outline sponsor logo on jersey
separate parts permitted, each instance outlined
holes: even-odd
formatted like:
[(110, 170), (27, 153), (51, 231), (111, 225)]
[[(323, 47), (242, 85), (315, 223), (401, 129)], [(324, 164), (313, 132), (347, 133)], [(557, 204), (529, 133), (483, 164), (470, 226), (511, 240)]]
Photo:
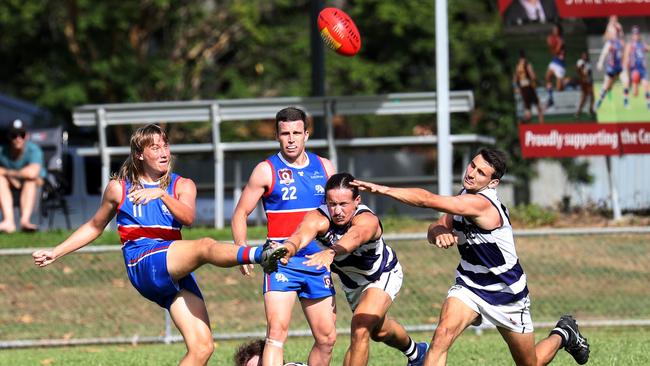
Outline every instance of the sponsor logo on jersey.
[(275, 276), (275, 280), (279, 282), (287, 282), (289, 281), (287, 277), (284, 274), (280, 273), (276, 273)]
[(316, 171), (309, 177), (312, 179), (321, 179), (325, 177), (320, 173), (322, 172)]
[(330, 276), (324, 276), (323, 279), (324, 284), (326, 288), (332, 288), (333, 286), (333, 284)]
[(162, 213), (165, 215), (171, 215), (171, 213), (169, 209), (167, 208), (165, 204), (162, 204), (161, 207)]
[(318, 184), (314, 186), (315, 191), (317, 195), (324, 195), (325, 191), (325, 190), (323, 186), (319, 184)]
[(279, 179), (279, 183), (287, 185), (294, 183), (293, 175), (293, 171), (290, 169), (284, 168), (286, 169), (279, 169), (277, 172)]
[(298, 172), (299, 176), (303, 177), (304, 176), (304, 172), (302, 171), (300, 171)]

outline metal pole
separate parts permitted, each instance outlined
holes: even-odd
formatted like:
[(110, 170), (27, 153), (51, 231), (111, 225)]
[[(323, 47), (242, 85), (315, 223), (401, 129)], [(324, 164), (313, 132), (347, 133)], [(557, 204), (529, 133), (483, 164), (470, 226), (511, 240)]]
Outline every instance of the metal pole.
[(449, 82), (448, 31), (447, 18), (447, 0), (435, 0), (436, 38), (436, 89), (437, 111), (437, 132), (438, 140), (437, 144), (438, 152), (438, 192), (442, 195), (451, 195), (453, 175), (452, 166), (452, 146), (450, 141)]
[(606, 160), (606, 166), (609, 180), (611, 195), (613, 215), (613, 219), (616, 221), (622, 219), (622, 214), (618, 195), (618, 191), (616, 186), (615, 179), (612, 169), (612, 157), (607, 155)]
[(101, 162), (101, 169), (102, 189), (104, 189), (108, 184), (110, 176), (110, 156), (107, 150), (106, 123), (106, 114), (104, 108), (99, 108), (97, 111), (97, 123), (99, 142), (99, 151)]
[(220, 125), (221, 119), (219, 115), (219, 105), (215, 103), (210, 106), (210, 117), (212, 125), (212, 136), (214, 147), (214, 167), (215, 183), (214, 187), (215, 203), (215, 211), (214, 224), (215, 228), (221, 229), (224, 228), (224, 153), (221, 145), (220, 136)]
[[(311, 73), (311, 96), (319, 97), (325, 95), (325, 60), (324, 45), (320, 35), (317, 22), (319, 13), (324, 7), (322, 0), (311, 0), (310, 9), (310, 29)], [(322, 125), (324, 122), (322, 117), (313, 117), (313, 138), (322, 138), (327, 132), (327, 127)]]
[(327, 134), (328, 148), (329, 158), (337, 171), (338, 171), (338, 161), (336, 148), (334, 139), (333, 118), (335, 106), (335, 101), (331, 100), (324, 100), (324, 107), (325, 121), (327, 129)]

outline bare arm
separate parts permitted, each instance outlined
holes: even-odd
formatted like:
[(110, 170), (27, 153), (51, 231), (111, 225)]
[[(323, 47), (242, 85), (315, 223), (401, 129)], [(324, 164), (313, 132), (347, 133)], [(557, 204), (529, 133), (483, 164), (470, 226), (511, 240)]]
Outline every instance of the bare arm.
[[(231, 227), (233, 239), (235, 244), (241, 246), (245, 246), (247, 239), (247, 220), (249, 216), (255, 208), (265, 192), (272, 185), (272, 170), (268, 163), (264, 161), (258, 164), (252, 172), (233, 213), (231, 221)], [(249, 264), (240, 266), (240, 272), (244, 275), (248, 276), (252, 273), (254, 266)]]
[(196, 187), (194, 183), (191, 179), (181, 178), (176, 182), (176, 194), (177, 198), (169, 195), (165, 189), (159, 188), (145, 188), (132, 191), (128, 196), (132, 200), (134, 204), (146, 204), (155, 199), (160, 198), (170, 211), (176, 220), (182, 224), (188, 226), (192, 224), (195, 217), (196, 197)]
[(292, 235), (284, 241), (283, 245), (287, 247), (288, 253), (282, 261), (282, 263), (287, 263), (289, 258), (295, 255), (297, 251), (305, 247), (316, 237), (325, 233), (329, 227), (329, 220), (318, 210), (312, 210), (307, 213)]
[(265, 192), (269, 188), (272, 183), (271, 168), (267, 162), (260, 162), (254, 169), (245, 187), (234, 211), (231, 220), (232, 235), (235, 244), (240, 245), (245, 245), (247, 238), (247, 218), (255, 208)]
[(448, 214), (443, 214), (438, 221), (431, 223), (428, 229), (427, 236), (429, 243), (435, 245), (440, 248), (448, 248), (458, 243), (458, 238), (453, 232), (453, 216)]
[(336, 169), (331, 161), (325, 158), (320, 157), (328, 177), (330, 177), (335, 174), (336, 174)]
[(600, 54), (599, 57), (597, 64), (597, 68), (598, 70), (602, 70), (604, 66), (604, 62), (609, 48), (609, 42), (605, 42)]
[(32, 254), (36, 265), (43, 267), (49, 265), (57, 259), (67, 254), (75, 251), (83, 247), (91, 242), (101, 235), (103, 231), (115, 214), (122, 197), (122, 188), (119, 182), (111, 180), (105, 190), (100, 206), (93, 217), (87, 222), (80, 227), (64, 241), (52, 249), (38, 250)]
[(350, 184), (358, 186), (360, 190), (366, 190), (371, 192), (385, 195), (410, 205), (423, 208), (431, 208), (448, 214), (464, 216), (471, 220), (480, 227), (486, 229), (492, 229), (501, 225), (501, 216), (488, 199), (478, 194), (467, 194), (456, 196), (441, 196), (420, 188), (398, 188), (385, 186), (363, 181), (355, 180)]
[(309, 266), (314, 266), (318, 269), (325, 267), (330, 271), (331, 264), (336, 256), (349, 253), (370, 240), (378, 238), (381, 234), (381, 227), (376, 216), (368, 212), (355, 216), (352, 220), (349, 230), (331, 247), (310, 255), (305, 256), (308, 260), (303, 263)]
[(24, 180), (34, 180), (38, 178), (40, 173), (41, 165), (37, 163), (31, 163), (20, 169), (16, 170), (4, 168), (1, 168), (0, 173), (1, 175), (5, 175), (8, 178), (12, 178)]

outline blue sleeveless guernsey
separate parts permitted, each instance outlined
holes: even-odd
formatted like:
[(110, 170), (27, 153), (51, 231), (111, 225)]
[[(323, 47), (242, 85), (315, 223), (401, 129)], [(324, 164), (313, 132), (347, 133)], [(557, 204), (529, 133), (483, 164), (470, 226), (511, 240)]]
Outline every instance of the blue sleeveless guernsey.
[[(132, 284), (142, 296), (168, 309), (180, 290), (184, 289), (203, 299), (202, 295), (193, 273), (176, 281), (172, 279), (167, 270), (167, 250), (172, 242), (182, 239), (181, 232), (182, 225), (176, 220), (160, 198), (151, 201), (146, 204), (134, 205), (127, 197), (132, 185), (130, 181), (122, 181), (122, 200), (117, 209), (117, 216), (116, 220), (128, 276)], [(181, 177), (175, 174), (171, 174), (170, 183), (166, 190), (169, 196), (176, 197), (175, 187)], [(150, 184), (142, 183), (143, 188), (154, 188), (159, 187), (157, 183)]]
[[(267, 240), (282, 242), (288, 238), (295, 230), (307, 213), (317, 208), (324, 202), (325, 192), (325, 187), (328, 177), (320, 157), (312, 153), (306, 152), (307, 162), (302, 166), (291, 164), (284, 159), (280, 153), (270, 156), (266, 161), (272, 169), (272, 183), (267, 192), (263, 194), (262, 200), (267, 218)], [(294, 291), (302, 298), (320, 298), (334, 295), (330, 274), (325, 268), (318, 270), (303, 264), (305, 255), (315, 253), (321, 250), (316, 241), (312, 241), (308, 246), (297, 252), (295, 256), (290, 259), (287, 265), (280, 265), (277, 272), (265, 275), (263, 287), (263, 292), (274, 291)]]

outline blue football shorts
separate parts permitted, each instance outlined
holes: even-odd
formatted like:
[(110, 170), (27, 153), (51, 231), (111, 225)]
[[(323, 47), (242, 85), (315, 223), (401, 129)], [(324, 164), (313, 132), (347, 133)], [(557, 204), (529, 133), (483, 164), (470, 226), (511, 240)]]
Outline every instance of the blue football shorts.
[(318, 270), (314, 267), (301, 264), (308, 259), (302, 256), (291, 257), (287, 265), (278, 264), (278, 271), (264, 275), (263, 293), (270, 291), (290, 292), (295, 291), (300, 298), (315, 299), (327, 297), (335, 295), (335, 292), (330, 272), (325, 267)]
[(203, 299), (202, 295), (195, 277), (193, 273), (180, 279), (178, 282), (174, 281), (168, 272), (166, 259), (168, 246), (174, 241), (161, 241), (145, 239), (141, 239), (136, 242), (131, 242), (124, 246), (122, 249), (128, 276), (132, 284), (142, 296), (164, 308), (169, 309), (169, 308), (179, 292), (184, 289)]

